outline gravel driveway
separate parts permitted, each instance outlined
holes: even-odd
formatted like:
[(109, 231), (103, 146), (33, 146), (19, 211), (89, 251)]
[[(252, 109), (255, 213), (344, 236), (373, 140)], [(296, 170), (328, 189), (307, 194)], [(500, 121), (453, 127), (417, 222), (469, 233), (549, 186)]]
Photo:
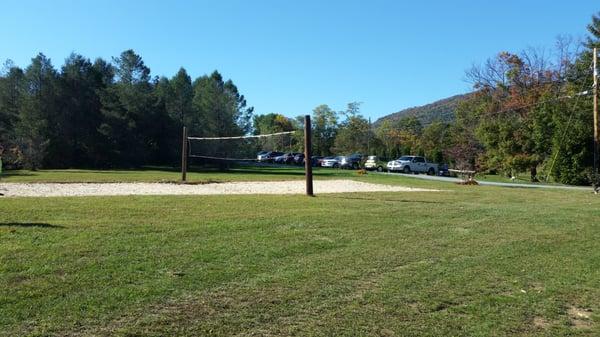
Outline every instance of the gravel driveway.
[[(130, 195), (214, 195), (237, 194), (305, 194), (305, 181), (300, 180), (292, 181), (258, 182), (234, 182), (191, 185), (167, 183), (4, 183), (0, 184), (0, 192), (4, 193), (6, 197), (52, 197), (75, 196), (107, 196)], [(314, 180), (314, 193), (383, 192), (405, 192), (432, 191), (436, 190), (367, 183), (350, 180)]]

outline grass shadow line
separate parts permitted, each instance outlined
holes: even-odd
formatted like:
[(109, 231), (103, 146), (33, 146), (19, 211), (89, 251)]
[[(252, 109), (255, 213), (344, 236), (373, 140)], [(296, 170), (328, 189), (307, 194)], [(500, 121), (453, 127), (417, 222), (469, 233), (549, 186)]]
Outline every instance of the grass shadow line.
[(388, 199), (370, 198), (352, 197), (346, 196), (344, 197), (331, 197), (331, 199), (337, 199), (354, 200), (358, 200), (379, 201), (391, 202), (410, 203), (418, 203), (437, 204), (442, 204), (447, 202), (436, 201), (418, 200), (396, 199)]
[(0, 227), (11, 227), (32, 228), (55, 228), (53, 229), (61, 228), (65, 228), (64, 226), (60, 225), (56, 225), (45, 223), (38, 223), (22, 222), (24, 223), (16, 222), (10, 222), (4, 223), (0, 222)]

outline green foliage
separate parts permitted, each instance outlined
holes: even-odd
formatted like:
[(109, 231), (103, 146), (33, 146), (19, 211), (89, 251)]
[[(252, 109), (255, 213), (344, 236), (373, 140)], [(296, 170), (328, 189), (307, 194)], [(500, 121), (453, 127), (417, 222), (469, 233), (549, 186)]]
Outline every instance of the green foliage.
[(253, 108), (248, 108), (244, 96), (239, 93), (237, 88), (231, 80), (224, 82), (220, 73), (215, 71), (209, 76), (203, 76), (197, 79), (193, 84), (194, 92), (194, 97), (192, 101), (192, 105), (199, 117), (194, 120), (199, 124), (193, 126), (198, 127), (201, 136), (231, 136), (242, 135), (250, 131)]
[(315, 155), (326, 156), (332, 154), (331, 150), (334, 145), (334, 141), (337, 135), (338, 123), (338, 116), (336, 112), (327, 105), (318, 105), (313, 111), (311, 122), (313, 127), (312, 134), (313, 138), (312, 142)]
[(25, 86), (26, 84), (23, 71), (17, 67), (10, 60), (5, 63), (4, 68), (0, 74), (0, 145), (5, 149), (2, 155), (3, 166), (7, 168), (22, 167), (24, 163), (22, 151), (19, 145), (19, 141), (17, 129), (20, 123), (20, 109), (25, 93)]
[(342, 113), (346, 118), (340, 125), (335, 138), (333, 149), (335, 153), (344, 154), (360, 153), (365, 154), (367, 152), (371, 135), (369, 122), (360, 113), (360, 103), (356, 102), (348, 103), (347, 109)]
[(146, 67), (140, 56), (135, 54), (131, 49), (122, 53), (119, 58), (114, 58), (116, 79), (116, 83), (105, 90), (101, 97), (104, 121), (99, 130), (106, 138), (111, 146), (112, 151), (109, 160), (113, 162), (120, 162), (127, 166), (136, 166), (147, 162), (151, 156), (151, 152), (156, 149), (149, 136), (152, 132), (152, 128), (156, 126), (152, 121), (155, 113), (154, 106), (154, 98), (150, 81), (150, 69)]
[[(103, 151), (101, 147), (103, 139), (98, 129), (103, 120), (99, 91), (106, 89), (101, 69), (82, 56), (75, 54), (71, 54), (62, 67), (59, 82), (60, 89), (58, 93), (61, 105), (57, 118), (57, 124), (61, 126), (60, 131), (53, 136), (54, 142), (58, 144), (48, 156), (53, 162), (50, 166), (78, 167), (95, 166), (100, 166), (103, 160), (102, 155)], [(60, 158), (60, 162), (55, 159)]]
[(92, 62), (81, 55), (71, 54), (58, 72), (43, 54), (38, 55), (24, 71), (7, 61), (0, 75), (0, 143), (6, 148), (5, 165), (12, 167), (40, 168), (97, 167), (133, 167), (145, 164), (175, 164), (179, 155), (182, 126), (187, 126), (191, 135), (238, 135), (250, 133), (252, 110), (231, 80), (224, 81), (216, 70), (211, 76), (202, 76), (192, 83), (191, 78), (182, 67), (172, 79), (163, 78), (151, 79), (150, 71), (141, 57), (132, 50), (126, 50), (111, 63), (99, 58)]
[(26, 68), (24, 75), (24, 80), (26, 81), (25, 92), (26, 94), (20, 102), (19, 121), (16, 127), (17, 138), (24, 154), (25, 162), (25, 167), (35, 170), (42, 167), (49, 147), (58, 145), (50, 142), (53, 140), (52, 135), (59, 131), (55, 127), (57, 112), (58, 114), (57, 89), (58, 82), (57, 74), (50, 61), (46, 56), (41, 53), (33, 59), (31, 65)]
[(267, 134), (287, 131), (291, 131), (295, 130), (294, 121), (286, 117), (281, 114), (275, 113), (268, 113), (270, 114), (255, 115), (253, 120), (254, 134), (258, 135), (261, 134)]
[(427, 159), (433, 162), (441, 163), (445, 161), (444, 152), (445, 147), (449, 140), (448, 124), (441, 121), (435, 121), (423, 129), (422, 135), (420, 141), (420, 146)]

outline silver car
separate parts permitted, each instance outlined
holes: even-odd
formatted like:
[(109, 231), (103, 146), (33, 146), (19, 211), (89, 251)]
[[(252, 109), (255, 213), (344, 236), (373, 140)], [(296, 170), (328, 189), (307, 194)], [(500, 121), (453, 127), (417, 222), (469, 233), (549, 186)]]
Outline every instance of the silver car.
[(268, 157), (269, 151), (259, 151), (257, 155), (257, 160), (260, 161), (266, 161), (267, 157)]
[(322, 167), (335, 168), (339, 168), (340, 166), (341, 161), (341, 157), (327, 157), (322, 160), (321, 165)]

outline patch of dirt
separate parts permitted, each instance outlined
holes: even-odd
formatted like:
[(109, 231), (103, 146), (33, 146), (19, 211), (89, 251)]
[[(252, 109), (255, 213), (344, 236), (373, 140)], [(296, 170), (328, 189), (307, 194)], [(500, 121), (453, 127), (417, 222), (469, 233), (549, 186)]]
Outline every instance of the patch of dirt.
[(541, 293), (546, 290), (545, 289), (544, 285), (541, 283), (535, 282), (530, 285), (530, 289), (538, 293)]
[(567, 311), (570, 321), (573, 327), (577, 329), (588, 329), (593, 326), (593, 322), (591, 319), (591, 309), (585, 309), (579, 308), (575, 306), (570, 306)]
[(459, 185), (468, 185), (475, 186), (480, 184), (477, 181), (473, 180), (464, 180), (456, 183)]
[(533, 318), (533, 324), (536, 328), (545, 329), (546, 329), (551, 326), (551, 323), (549, 321), (542, 317), (537, 316)]
[(385, 328), (380, 330), (380, 336), (385, 337), (390, 337), (395, 335), (394, 331), (393, 331), (389, 329), (385, 329)]
[(124, 314), (107, 323), (100, 326), (88, 326), (79, 331), (73, 331), (63, 335), (74, 336), (144, 336), (148, 335), (157, 336), (187, 335), (194, 336), (217, 335), (246, 336), (277, 336), (288, 335), (298, 326), (306, 322), (318, 321), (320, 316), (319, 312), (299, 310), (291, 316), (277, 316), (279, 307), (284, 307), (296, 301), (293, 290), (279, 287), (270, 287), (259, 289), (217, 289), (162, 301), (140, 308), (134, 312)]

